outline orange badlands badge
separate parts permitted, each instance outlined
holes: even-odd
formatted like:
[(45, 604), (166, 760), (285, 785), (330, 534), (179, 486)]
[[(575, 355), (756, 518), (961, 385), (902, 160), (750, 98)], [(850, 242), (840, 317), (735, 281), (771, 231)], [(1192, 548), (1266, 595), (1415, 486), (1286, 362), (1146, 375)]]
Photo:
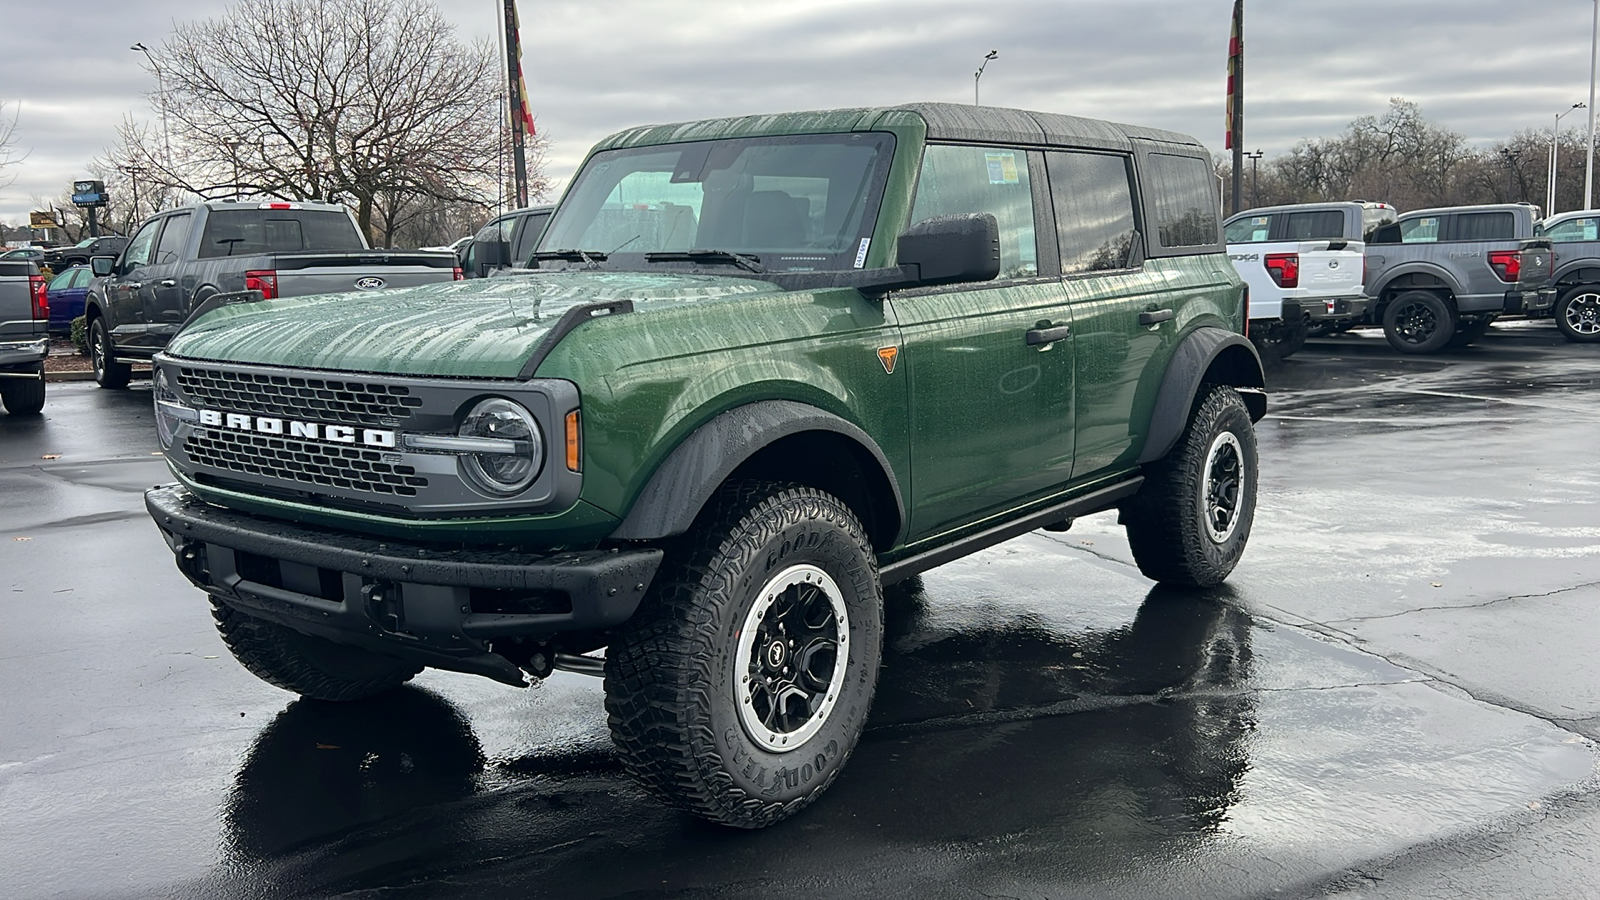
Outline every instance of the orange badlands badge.
[(877, 355), (885, 370), (886, 374), (893, 374), (897, 360), (898, 354), (898, 347), (894, 346), (877, 349)]

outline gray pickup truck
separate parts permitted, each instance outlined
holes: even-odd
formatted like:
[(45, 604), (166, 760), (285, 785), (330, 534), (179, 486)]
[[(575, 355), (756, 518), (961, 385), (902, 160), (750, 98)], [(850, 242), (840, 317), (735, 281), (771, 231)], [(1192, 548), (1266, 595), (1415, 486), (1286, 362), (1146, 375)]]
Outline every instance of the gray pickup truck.
[(85, 303), (89, 349), (96, 381), (104, 388), (124, 388), (131, 378), (131, 363), (151, 360), (199, 306), (214, 295), (258, 290), (265, 299), (410, 287), (462, 278), (455, 255), (445, 252), (370, 250), (350, 212), (344, 206), (307, 202), (210, 202), (166, 211), (144, 222), (117, 257), (93, 257), (94, 282)]
[(45, 390), (43, 362), (48, 354), (48, 320), (47, 281), (35, 264), (28, 260), (0, 260), (0, 402), (11, 415), (29, 415), (38, 413), (44, 406)]
[(1555, 291), (1547, 286), (1555, 258), (1550, 240), (1533, 237), (1538, 208), (1524, 203), (1417, 210), (1402, 215), (1395, 223), (1378, 228), (1367, 242), (1365, 292), (1375, 303), (1369, 322), (1382, 325), (1389, 344), (1402, 353), (1431, 353), (1450, 347), (1464, 346), (1481, 337), (1499, 315), (1543, 315), (1554, 305)]
[(1535, 235), (1550, 240), (1554, 246), (1556, 266), (1550, 282), (1557, 299), (1550, 312), (1558, 328), (1569, 340), (1579, 342), (1600, 342), (1600, 213), (1591, 210), (1570, 212), (1550, 217), (1535, 225)]

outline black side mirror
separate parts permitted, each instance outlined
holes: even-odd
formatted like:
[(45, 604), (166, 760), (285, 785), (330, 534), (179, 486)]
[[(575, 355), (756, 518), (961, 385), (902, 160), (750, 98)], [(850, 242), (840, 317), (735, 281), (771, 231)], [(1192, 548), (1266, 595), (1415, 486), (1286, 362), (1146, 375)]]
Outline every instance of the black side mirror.
[(898, 263), (903, 266), (918, 266), (917, 283), (924, 285), (987, 281), (995, 279), (1000, 274), (1000, 247), (997, 221), (991, 213), (973, 213), (926, 219), (913, 225), (899, 236), (897, 242)]
[(110, 256), (95, 256), (90, 259), (91, 270), (94, 276), (99, 277), (103, 277), (111, 275), (115, 268), (116, 257)]
[(492, 271), (506, 266), (509, 249), (506, 243), (497, 239), (473, 240), (469, 252), (473, 260), (472, 273), (475, 277), (485, 277)]

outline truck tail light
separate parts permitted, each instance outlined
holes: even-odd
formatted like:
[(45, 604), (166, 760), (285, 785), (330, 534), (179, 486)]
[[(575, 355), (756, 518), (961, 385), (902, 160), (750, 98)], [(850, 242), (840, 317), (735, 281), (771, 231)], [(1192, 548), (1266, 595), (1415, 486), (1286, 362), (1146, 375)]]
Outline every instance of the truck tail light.
[(1488, 255), (1489, 264), (1500, 280), (1510, 283), (1518, 281), (1520, 275), (1521, 261), (1521, 251), (1491, 251)]
[(47, 290), (49, 281), (42, 275), (29, 275), (29, 282), (30, 295), (32, 303), (32, 314), (34, 320), (49, 320), (49, 306)]
[(1297, 252), (1286, 254), (1268, 254), (1264, 256), (1263, 262), (1269, 274), (1278, 286), (1284, 288), (1298, 288), (1299, 261)]
[(453, 280), (457, 281), (464, 280), (464, 273), (461, 267), (458, 266), (453, 268)]
[(278, 298), (278, 288), (275, 270), (254, 270), (245, 272), (245, 290), (261, 291), (264, 299), (270, 300)]

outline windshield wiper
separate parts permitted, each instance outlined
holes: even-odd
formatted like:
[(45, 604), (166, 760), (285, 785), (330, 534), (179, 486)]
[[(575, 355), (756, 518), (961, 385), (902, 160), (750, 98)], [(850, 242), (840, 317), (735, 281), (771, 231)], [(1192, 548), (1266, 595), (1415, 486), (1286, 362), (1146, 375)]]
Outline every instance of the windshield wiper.
[(574, 249), (559, 249), (553, 250), (537, 251), (531, 255), (531, 259), (536, 261), (550, 259), (577, 262), (593, 265), (605, 260), (609, 256), (605, 251)]
[(671, 262), (675, 261), (704, 262), (721, 262), (735, 265), (754, 273), (763, 273), (768, 270), (759, 263), (759, 258), (751, 254), (742, 254), (724, 250), (706, 249), (693, 249), (685, 251), (659, 251), (646, 253), (644, 257), (647, 262)]

